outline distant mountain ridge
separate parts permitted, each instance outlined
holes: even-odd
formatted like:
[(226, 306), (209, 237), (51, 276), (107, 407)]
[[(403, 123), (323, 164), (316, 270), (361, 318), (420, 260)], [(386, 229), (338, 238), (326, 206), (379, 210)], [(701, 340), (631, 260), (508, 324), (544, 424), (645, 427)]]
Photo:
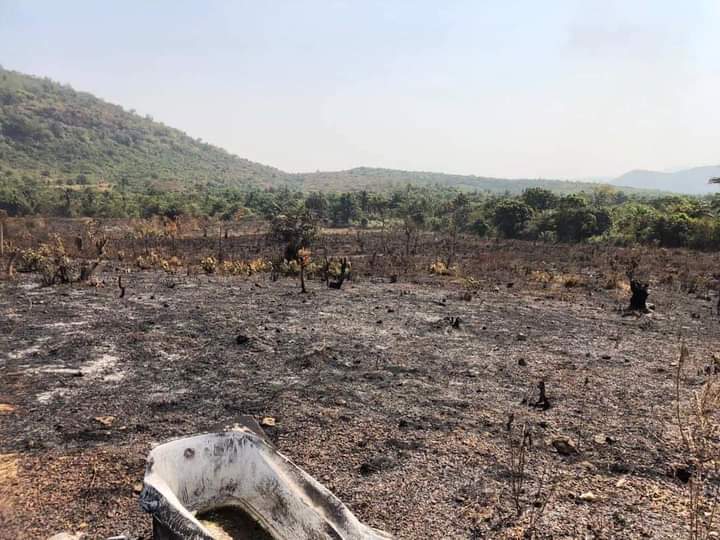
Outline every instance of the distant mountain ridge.
[[(363, 167), (340, 171), (291, 174), (293, 184), (307, 191), (328, 191), (340, 189), (354, 191), (363, 190), (374, 191), (411, 184), (424, 187), (437, 186), (451, 187), (463, 190), (518, 194), (530, 187), (542, 187), (560, 193), (575, 193), (583, 191), (589, 192), (604, 184), (599, 183), (568, 180), (544, 179), (510, 179), (416, 171), (407, 171), (392, 169)], [(624, 191), (631, 192), (646, 191), (631, 188)], [(658, 191), (650, 189), (648, 193)]]
[(691, 168), (673, 172), (665, 172), (645, 170), (634, 170), (624, 174), (612, 181), (611, 184), (618, 186), (627, 186), (642, 189), (655, 189), (666, 191), (699, 195), (718, 192), (718, 188), (708, 183), (709, 178), (720, 177), (720, 165), (710, 165)]
[[(407, 185), (452, 187), (458, 189), (517, 194), (530, 187), (543, 187), (562, 193), (595, 190), (600, 184), (593, 182), (535, 179), (510, 179), (364, 167), (335, 172), (289, 173), (236, 156), (222, 149), (193, 138), (182, 132), (104, 101), (88, 93), (80, 92), (51, 80), (0, 68), (0, 185), (23, 186), (27, 179), (39, 180), (42, 184), (59, 187), (95, 186), (99, 189), (113, 189), (119, 185), (129, 189), (186, 190), (201, 189), (205, 186), (218, 187), (261, 188), (287, 186), (305, 190), (384, 190)], [(649, 182), (638, 181), (628, 192), (664, 189)], [(619, 179), (612, 183), (621, 188), (626, 183)]]

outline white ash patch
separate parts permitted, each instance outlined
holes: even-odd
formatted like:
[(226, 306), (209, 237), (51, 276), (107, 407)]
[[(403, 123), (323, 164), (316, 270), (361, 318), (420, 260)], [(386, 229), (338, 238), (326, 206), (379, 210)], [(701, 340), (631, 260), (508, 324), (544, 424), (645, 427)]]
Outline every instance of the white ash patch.
[[(80, 327), (88, 325), (88, 321), (74, 321), (72, 322), (62, 322), (48, 323), (41, 326), (45, 329), (58, 330), (64, 331), (71, 329), (74, 327)], [(66, 334), (71, 332), (62, 332)]]
[(34, 345), (27, 348), (18, 350), (8, 353), (8, 358), (12, 360), (16, 360), (25, 358), (40, 351), (41, 348), (40, 345)]
[(69, 390), (68, 388), (58, 388), (51, 390), (37, 394), (36, 399), (39, 402), (44, 404), (49, 403), (52, 399), (65, 396), (68, 394)]
[(38, 289), (40, 288), (40, 284), (37, 282), (32, 281), (28, 281), (23, 283), (18, 284), (18, 288), (25, 290), (29, 290)]
[(169, 353), (162, 350), (158, 350), (158, 354), (161, 356), (164, 361), (170, 362), (174, 362), (180, 359), (181, 355), (177, 353)]
[(126, 375), (126, 371), (116, 371), (116, 372), (106, 375), (103, 377), (103, 381), (108, 382), (118, 382), (124, 379)]
[(113, 368), (118, 362), (119, 358), (112, 354), (106, 353), (93, 360), (83, 363), (80, 367), (80, 371), (83, 376), (91, 376), (99, 375)]

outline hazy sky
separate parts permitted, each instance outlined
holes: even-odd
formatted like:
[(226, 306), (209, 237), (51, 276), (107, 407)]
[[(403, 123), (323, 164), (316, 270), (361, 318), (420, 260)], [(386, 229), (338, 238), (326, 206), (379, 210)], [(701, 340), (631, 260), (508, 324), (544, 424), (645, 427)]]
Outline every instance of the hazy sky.
[(162, 121), (244, 157), (291, 171), (333, 170), (363, 165), (508, 177), (559, 177), (614, 176), (634, 168), (669, 169), (720, 162), (720, 0), (629, 0), (307, 1), (151, 1), (0, 0), (0, 64), (8, 68), (50, 77)]

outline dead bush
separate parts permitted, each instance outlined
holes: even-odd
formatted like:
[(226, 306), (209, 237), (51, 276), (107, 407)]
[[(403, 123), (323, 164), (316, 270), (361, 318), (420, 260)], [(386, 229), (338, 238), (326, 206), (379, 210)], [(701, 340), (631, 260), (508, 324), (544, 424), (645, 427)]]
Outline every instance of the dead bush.
[(718, 535), (715, 524), (719, 493), (720, 470), (720, 377), (712, 370), (703, 383), (701, 388), (690, 393), (686, 400), (683, 395), (683, 371), (689, 362), (689, 352), (686, 344), (682, 342), (675, 380), (676, 402), (676, 419), (681, 441), (685, 473), (681, 479), (686, 483), (687, 495), (687, 519), (688, 537), (692, 540), (704, 540)]

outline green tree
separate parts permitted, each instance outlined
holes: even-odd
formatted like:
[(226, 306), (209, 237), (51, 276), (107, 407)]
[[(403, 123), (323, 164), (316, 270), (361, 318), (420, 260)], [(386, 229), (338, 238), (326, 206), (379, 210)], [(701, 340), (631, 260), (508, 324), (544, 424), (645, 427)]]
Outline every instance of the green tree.
[(296, 205), (286, 209), (284, 212), (274, 217), (271, 223), (271, 237), (275, 240), (283, 245), (283, 258), (288, 261), (294, 260), (298, 260), (298, 254), (301, 249), (308, 249), (317, 236), (318, 232), (318, 228), (316, 220), (310, 211), (300, 205)]
[(567, 207), (557, 211), (554, 217), (555, 225), (555, 230), (558, 240), (566, 242), (580, 242), (598, 233), (598, 226), (597, 219), (594, 213), (590, 208), (584, 207), (579, 208)]
[(542, 188), (527, 188), (522, 195), (522, 200), (529, 206), (535, 210), (540, 211), (549, 210), (555, 208), (558, 203), (558, 196), (549, 190)]
[(532, 209), (525, 203), (521, 201), (513, 199), (503, 199), (495, 207), (493, 218), (493, 223), (500, 234), (508, 238), (518, 238), (524, 230), (532, 215)]

